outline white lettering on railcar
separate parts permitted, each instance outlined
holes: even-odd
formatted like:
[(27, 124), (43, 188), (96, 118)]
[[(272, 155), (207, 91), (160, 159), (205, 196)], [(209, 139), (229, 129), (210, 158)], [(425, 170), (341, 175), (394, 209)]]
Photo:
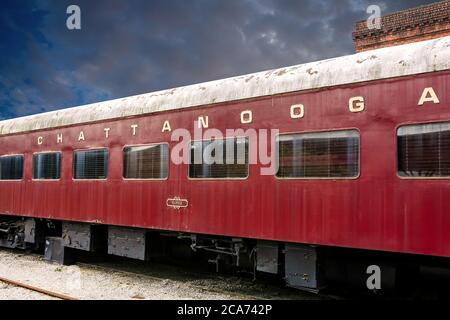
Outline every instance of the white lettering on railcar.
[(247, 111), (242, 111), (240, 116), (240, 120), (242, 124), (251, 124), (253, 120), (253, 114), (251, 110), (245, 110)]
[(356, 96), (358, 97), (351, 97), (349, 100), (349, 108), (350, 112), (354, 113), (358, 113), (364, 111), (365, 109), (365, 104), (364, 97), (360, 96)]
[(166, 132), (170, 132), (172, 131), (170, 123), (168, 120), (166, 120), (163, 125), (162, 131), (163, 133)]
[(78, 141), (85, 141), (85, 136), (83, 131), (81, 131), (78, 138)]
[(197, 124), (199, 129), (204, 128), (208, 128), (209, 126), (209, 116), (200, 116), (198, 119)]
[(291, 119), (300, 119), (304, 117), (305, 113), (305, 109), (303, 104), (295, 104), (297, 105), (292, 105), (290, 108), (290, 115)]
[(440, 102), (440, 101), (436, 93), (432, 87), (427, 87), (429, 88), (425, 88), (418, 103), (419, 106), (423, 106), (426, 102), (432, 102), (435, 104), (439, 104)]
[[(426, 87), (423, 91), (417, 105), (422, 106), (427, 103), (439, 104), (440, 100), (436, 92), (433, 87)], [(350, 98), (349, 97), (348, 108), (351, 113), (359, 113), (365, 111), (365, 98), (362, 96), (355, 96)], [(299, 104), (294, 104), (289, 107), (289, 116), (291, 120), (301, 119), (305, 117), (306, 109), (305, 104), (297, 103)], [(238, 118), (241, 124), (252, 124), (254, 119), (253, 114), (253, 110), (248, 109), (241, 111)], [(209, 127), (209, 116), (205, 115), (201, 115), (194, 123), (194, 137), (195, 135), (195, 130), (208, 129)], [(186, 130), (188, 129), (178, 128), (173, 129), (170, 120), (165, 120), (160, 131), (163, 133), (170, 133), (180, 129)], [(114, 133), (114, 128), (107, 127), (103, 129), (106, 140)], [(136, 136), (139, 125), (137, 124), (131, 124), (130, 127), (132, 136)], [(63, 144), (63, 133), (56, 133), (56, 144)], [(78, 142), (84, 142), (87, 140), (84, 131), (81, 131), (78, 136)], [(45, 138), (41, 136), (37, 138), (37, 145), (42, 146)], [(181, 148), (180, 152), (187, 151), (182, 149)], [(182, 158), (186, 158), (184, 154)], [(262, 158), (266, 158), (263, 154)]]
[(132, 135), (135, 136), (137, 131), (138, 126), (137, 124), (133, 124), (132, 126), (131, 124), (132, 131)]
[(105, 136), (106, 139), (110, 138), (109, 137), (109, 135), (111, 128), (104, 128)]
[(63, 134), (57, 134), (57, 144), (59, 144), (63, 142)]

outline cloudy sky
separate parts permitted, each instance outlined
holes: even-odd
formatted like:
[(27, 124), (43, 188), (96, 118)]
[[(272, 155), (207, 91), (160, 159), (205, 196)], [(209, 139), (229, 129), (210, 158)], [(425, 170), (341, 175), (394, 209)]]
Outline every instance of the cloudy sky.
[[(351, 34), (355, 23), (368, 17), (366, 10), (370, 4), (380, 5), (383, 14), (433, 2), (434, 0), (187, 0), (0, 0), (0, 120), (99, 101), (148, 92), (323, 59), (353, 53)], [(66, 26), (67, 6), (75, 4), (81, 8), (81, 30), (69, 31)]]

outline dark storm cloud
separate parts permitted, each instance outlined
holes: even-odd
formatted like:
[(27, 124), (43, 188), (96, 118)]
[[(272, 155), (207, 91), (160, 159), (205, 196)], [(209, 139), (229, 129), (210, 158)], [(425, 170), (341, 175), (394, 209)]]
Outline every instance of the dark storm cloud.
[[(434, 1), (396, 0), (389, 1), (361, 0), (173, 0), (166, 1), (78, 0), (31, 1), (2, 0), (0, 16), (0, 119), (23, 115), (194, 83), (353, 53), (351, 34), (356, 21), (367, 18), (366, 9), (370, 4), (379, 4), (384, 14)], [(69, 31), (66, 27), (66, 8), (72, 4), (80, 5), (82, 12), (82, 31)]]

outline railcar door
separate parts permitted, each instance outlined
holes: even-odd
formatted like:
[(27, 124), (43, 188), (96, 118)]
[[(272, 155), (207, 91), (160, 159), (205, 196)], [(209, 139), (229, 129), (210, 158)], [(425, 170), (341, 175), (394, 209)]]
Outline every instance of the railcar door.
[(166, 191), (164, 199), (164, 207), (165, 207), (163, 220), (164, 228), (168, 230), (183, 232), (189, 231), (188, 218), (187, 212), (188, 213), (190, 204), (187, 192), (187, 184), (188, 180), (187, 171), (187, 164), (188, 158), (185, 154), (184, 158), (179, 158), (180, 154), (173, 148), (179, 148), (180, 144), (177, 142), (170, 143), (170, 149), (167, 155), (168, 165), (169, 170), (168, 174)]

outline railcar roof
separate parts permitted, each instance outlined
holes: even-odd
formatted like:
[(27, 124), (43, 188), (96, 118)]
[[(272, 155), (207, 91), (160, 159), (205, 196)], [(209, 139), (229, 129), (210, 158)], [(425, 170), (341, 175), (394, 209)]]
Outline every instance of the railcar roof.
[(277, 94), (348, 84), (405, 76), (436, 71), (450, 70), (450, 36), (443, 38), (386, 48), (315, 62), (203, 83), (97, 103), (8, 120), (0, 121), (0, 135), (4, 135), (72, 125), (166, 111), (196, 107)]

